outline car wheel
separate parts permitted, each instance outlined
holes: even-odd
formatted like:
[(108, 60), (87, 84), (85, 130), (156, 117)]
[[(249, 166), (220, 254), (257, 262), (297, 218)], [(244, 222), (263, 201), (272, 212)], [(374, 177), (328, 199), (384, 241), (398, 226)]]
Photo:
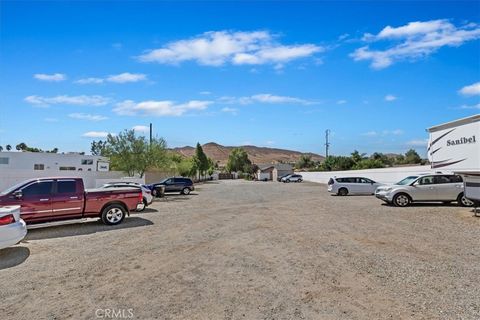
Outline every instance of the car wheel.
[(152, 195), (155, 197), (157, 197), (158, 191), (155, 189), (152, 190)]
[(290, 183), (290, 179), (288, 179), (284, 181), (287, 183)]
[(347, 188), (343, 188), (343, 187), (339, 189), (337, 194), (340, 196), (345, 196), (349, 194), (347, 193), (349, 193)]
[(393, 199), (393, 204), (398, 207), (405, 207), (409, 205), (411, 203), (411, 199), (407, 194), (403, 193), (398, 193), (400, 194), (395, 195)]
[(121, 223), (125, 217), (126, 215), (126, 211), (124, 207), (122, 205), (118, 204), (113, 204), (104, 208), (102, 212), (101, 218), (103, 223), (107, 225), (116, 225)]
[(183, 188), (181, 192), (182, 194), (186, 195), (190, 194), (190, 189), (188, 188)]
[(137, 205), (136, 211), (139, 212), (141, 212), (145, 210), (147, 206), (147, 201), (144, 197), (142, 203)]
[(469, 207), (473, 206), (474, 202), (465, 197), (464, 193), (460, 193), (457, 199), (458, 204), (461, 206), (465, 207)]

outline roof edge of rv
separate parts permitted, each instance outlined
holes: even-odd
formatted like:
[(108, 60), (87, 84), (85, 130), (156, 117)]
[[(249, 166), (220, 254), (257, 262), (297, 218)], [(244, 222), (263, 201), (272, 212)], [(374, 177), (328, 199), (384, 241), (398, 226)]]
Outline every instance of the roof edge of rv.
[(428, 128), (427, 129), (428, 132), (433, 132), (446, 129), (452, 127), (454, 127), (462, 125), (476, 122), (480, 121), (480, 114), (475, 115), (459, 119), (449, 122), (448, 122)]

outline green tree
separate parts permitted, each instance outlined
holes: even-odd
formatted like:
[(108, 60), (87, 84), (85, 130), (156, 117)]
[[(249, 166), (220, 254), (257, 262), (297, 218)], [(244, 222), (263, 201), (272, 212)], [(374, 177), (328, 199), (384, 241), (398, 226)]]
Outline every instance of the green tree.
[(98, 141), (92, 141), (90, 150), (92, 155), (100, 156), (104, 156), (106, 151), (107, 141), (104, 141), (100, 140)]
[(408, 164), (417, 164), (422, 162), (422, 159), (414, 149), (409, 149), (405, 154), (405, 163)]
[(355, 150), (351, 153), (351, 157), (355, 164), (356, 164), (365, 159), (366, 154), (365, 153), (361, 153), (360, 155), (359, 151)]
[(12, 147), (9, 143), (8, 145), (7, 143), (6, 148), (7, 151), (11, 151)]
[(101, 150), (102, 155), (110, 158), (110, 165), (113, 170), (117, 170), (125, 172), (130, 176), (137, 174), (142, 177), (147, 169), (152, 168), (160, 168), (164, 166), (168, 163), (168, 155), (166, 149), (166, 142), (161, 138), (153, 138), (150, 144), (144, 136), (136, 136), (134, 130), (125, 130), (116, 136), (109, 134), (106, 141)]
[(229, 172), (243, 172), (243, 170), (247, 169), (252, 170), (246, 166), (251, 165), (251, 161), (249, 160), (247, 152), (242, 148), (234, 148), (229, 155), (228, 162), (227, 160), (226, 170)]
[(313, 161), (311, 156), (309, 155), (302, 154), (296, 164), (296, 166), (298, 169), (311, 168), (315, 165), (314, 161)]
[(194, 157), (197, 163), (197, 166), (199, 173), (200, 176), (204, 176), (209, 167), (209, 163), (208, 158), (204, 152), (202, 146), (198, 143), (197, 143)]

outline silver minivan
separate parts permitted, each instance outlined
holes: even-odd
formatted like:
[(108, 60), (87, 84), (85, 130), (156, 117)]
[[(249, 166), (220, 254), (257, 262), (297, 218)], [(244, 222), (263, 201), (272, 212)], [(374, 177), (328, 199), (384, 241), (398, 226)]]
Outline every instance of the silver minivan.
[(380, 186), (375, 192), (376, 197), (388, 203), (392, 203), (396, 206), (403, 207), (407, 206), (413, 202), (439, 202), (448, 203), (456, 201), (460, 206), (472, 206), (473, 202), (468, 199), (464, 196), (464, 184), (461, 176), (452, 174), (434, 173), (436, 174), (426, 174), (409, 176), (395, 184), (391, 185)]
[(345, 196), (349, 194), (366, 194), (373, 195), (378, 187), (383, 185), (368, 178), (362, 177), (334, 177), (329, 179), (327, 188), (328, 192), (341, 196)]

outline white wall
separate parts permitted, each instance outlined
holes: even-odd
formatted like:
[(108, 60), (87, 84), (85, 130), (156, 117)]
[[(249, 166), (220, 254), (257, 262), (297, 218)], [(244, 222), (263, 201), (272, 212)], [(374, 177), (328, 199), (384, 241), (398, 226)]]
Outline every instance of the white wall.
[(0, 192), (5, 189), (15, 184), (32, 178), (49, 177), (78, 177), (83, 178), (84, 182), (86, 188), (93, 188), (101, 186), (105, 183), (119, 181), (128, 181), (144, 183), (144, 178), (138, 178), (125, 177), (124, 172), (114, 171), (103, 172), (93, 171), (70, 171), (48, 170), (32, 170), (10, 169), (0, 169)]
[(395, 183), (410, 175), (415, 175), (421, 173), (425, 173), (434, 172), (429, 165), (425, 166), (419, 166), (397, 167), (391, 168), (371, 169), (359, 170), (339, 171), (317, 172), (299, 172), (305, 181), (308, 181), (326, 184), (331, 177), (366, 177), (378, 182), (389, 183)]

